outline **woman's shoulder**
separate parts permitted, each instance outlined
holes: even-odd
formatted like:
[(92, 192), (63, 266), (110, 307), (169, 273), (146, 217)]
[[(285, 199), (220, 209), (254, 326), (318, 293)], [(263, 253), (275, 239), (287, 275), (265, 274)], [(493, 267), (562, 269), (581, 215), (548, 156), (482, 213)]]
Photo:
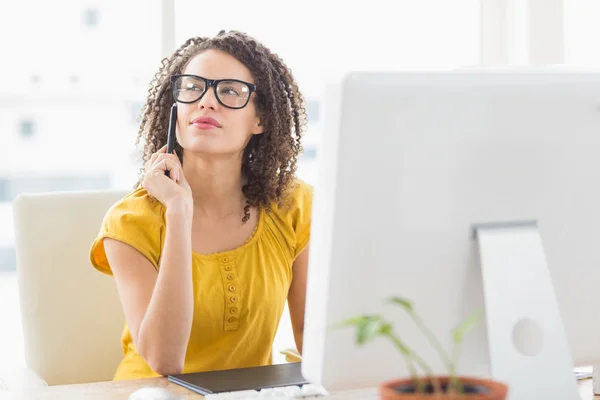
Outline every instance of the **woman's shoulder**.
[(268, 213), (269, 217), (268, 222), (271, 226), (272, 230), (278, 233), (282, 240), (286, 242), (290, 247), (293, 259), (304, 249), (308, 243), (310, 235), (310, 225), (312, 212), (313, 190), (313, 186), (302, 180), (297, 178), (294, 181), (279, 204), (274, 203)]
[(102, 228), (108, 230), (114, 230), (121, 231), (124, 235), (133, 226), (143, 227), (148, 226), (155, 226), (163, 222), (165, 208), (159, 201), (154, 198), (143, 188), (139, 187), (130, 192), (113, 204), (107, 211), (104, 217)]
[(279, 204), (275, 202), (273, 204), (273, 209), (279, 212), (288, 212), (300, 208), (311, 208), (314, 187), (300, 178), (296, 178), (290, 185)]
[(152, 219), (154, 217), (162, 217), (164, 213), (164, 206), (159, 201), (155, 199), (142, 187), (138, 187), (113, 204), (107, 213), (106, 217), (110, 217), (114, 215), (123, 215), (138, 216), (144, 218)]
[(313, 186), (298, 178), (296, 178), (287, 190), (282, 198), (280, 202), (273, 202), (271, 208), (272, 213), (279, 218), (290, 223), (298, 223), (302, 216), (310, 215), (312, 210), (313, 190)]
[(150, 196), (146, 190), (138, 187), (113, 204), (107, 211), (104, 217), (97, 236), (91, 245), (90, 258), (93, 266), (105, 273), (110, 273), (110, 267), (104, 251), (103, 240), (107, 238), (118, 240), (133, 247), (145, 256), (157, 267), (159, 258), (162, 238), (164, 234), (164, 206), (158, 201)]

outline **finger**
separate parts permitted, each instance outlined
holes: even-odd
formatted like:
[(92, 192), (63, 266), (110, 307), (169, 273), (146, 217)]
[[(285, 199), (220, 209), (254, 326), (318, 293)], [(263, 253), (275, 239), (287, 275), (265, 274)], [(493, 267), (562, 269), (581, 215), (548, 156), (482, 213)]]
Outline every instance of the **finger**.
[(181, 164), (178, 157), (177, 156), (172, 154), (160, 153), (159, 155), (158, 153), (153, 164), (155, 164), (159, 162), (163, 159), (169, 159), (175, 163), (180, 167), (181, 167)]
[(183, 168), (180, 166), (178, 170), (178, 173), (177, 178), (178, 176), (177, 182), (180, 183), (184, 182), (183, 183), (187, 184), (187, 181), (183, 172)]
[(166, 144), (158, 150), (157, 153), (166, 153), (167, 146)]
[(145, 165), (145, 169), (147, 170), (151, 169), (152, 166), (155, 162), (158, 155), (157, 153), (153, 153), (150, 157), (146, 162)]
[(174, 154), (160, 153), (155, 153), (153, 156), (158, 159), (161, 158), (170, 158), (175, 160), (179, 160), (178, 156)]
[(171, 174), (173, 174), (174, 180), (174, 181), (178, 183), (183, 180), (184, 182), (185, 180), (182, 167), (177, 158), (176, 160), (174, 160), (177, 165), (177, 167), (176, 169), (171, 171)]
[(167, 158), (162, 158), (164, 159), (159, 160), (153, 165), (152, 170), (152, 174), (160, 174), (164, 175), (166, 170), (170, 172), (170, 179), (174, 180), (178, 173), (179, 173), (180, 169), (177, 163), (172, 160)]
[(178, 167), (176, 163), (171, 160), (167, 158), (164, 158), (157, 160), (153, 167), (153, 170), (162, 171), (162, 172), (169, 171), (174, 171), (179, 168)]
[[(166, 159), (170, 160), (169, 166), (167, 170), (169, 171), (169, 176), (173, 181), (177, 183), (181, 181), (186, 182), (182, 169), (182, 166), (179, 157), (175, 154), (155, 153), (153, 163), (147, 170), (153, 170), (155, 167), (162, 171), (165, 171), (165, 166), (161, 164), (162, 160)], [(173, 162), (176, 166), (176, 168), (171, 168)]]
[(183, 170), (182, 163), (180, 159), (175, 150), (173, 150), (173, 154), (171, 155), (174, 161), (178, 164), (181, 171), (180, 178), (179, 176), (180, 180), (183, 176)]
[(177, 161), (181, 166), (181, 162), (178, 155), (177, 154), (175, 150), (174, 149), (171, 155), (177, 160)]
[(177, 165), (177, 167), (173, 169), (172, 168), (170, 173), (172, 178), (172, 179), (175, 183), (179, 183), (182, 175), (182, 170), (180, 165)]

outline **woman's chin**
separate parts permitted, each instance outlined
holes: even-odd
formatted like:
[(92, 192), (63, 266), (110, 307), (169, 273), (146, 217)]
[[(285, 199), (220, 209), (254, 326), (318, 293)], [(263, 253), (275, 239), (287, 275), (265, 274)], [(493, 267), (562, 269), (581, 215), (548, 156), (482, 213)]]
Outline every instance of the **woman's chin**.
[(182, 145), (183, 148), (192, 153), (201, 154), (219, 154), (226, 153), (227, 151), (226, 147), (219, 138), (202, 136), (198, 135), (190, 140), (186, 140)]
[(214, 135), (192, 134), (190, 135), (185, 135), (180, 141), (181, 146), (187, 151), (191, 153), (200, 155), (223, 156), (241, 154), (245, 143), (223, 135)]
[(232, 149), (219, 144), (220, 143), (199, 143), (199, 141), (196, 141), (187, 145), (182, 146), (186, 152), (196, 155), (201, 156), (212, 156), (219, 157), (237, 154), (241, 152), (241, 150)]

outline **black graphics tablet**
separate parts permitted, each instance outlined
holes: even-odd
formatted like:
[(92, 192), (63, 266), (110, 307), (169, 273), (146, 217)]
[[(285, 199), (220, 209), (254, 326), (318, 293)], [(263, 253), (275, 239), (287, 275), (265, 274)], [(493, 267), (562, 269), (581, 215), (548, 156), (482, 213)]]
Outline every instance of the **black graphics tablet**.
[(269, 388), (287, 386), (301, 386), (308, 383), (303, 377), (301, 373), (301, 362), (237, 369), (181, 374), (168, 376), (168, 380), (203, 395), (218, 393), (239, 391), (246, 390), (260, 390), (264, 388)]

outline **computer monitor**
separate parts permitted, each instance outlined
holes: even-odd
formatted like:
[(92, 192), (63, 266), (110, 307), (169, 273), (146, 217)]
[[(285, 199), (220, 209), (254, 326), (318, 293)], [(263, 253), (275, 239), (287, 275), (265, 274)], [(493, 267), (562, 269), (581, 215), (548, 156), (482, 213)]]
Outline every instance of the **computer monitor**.
[(557, 70), (487, 70), (440, 72), (354, 72), (327, 90), (324, 112), (323, 143), (319, 153), (320, 179), (315, 185), (303, 351), (303, 373), (308, 380), (334, 390), (374, 386), (386, 380), (409, 376), (403, 358), (391, 343), (381, 338), (362, 347), (355, 343), (356, 329), (333, 326), (355, 315), (379, 313), (394, 322), (395, 331), (440, 374), (447, 372), (431, 345), (403, 310), (384, 301), (393, 295), (408, 299), (448, 351), (451, 347), (450, 330), (475, 310), (484, 310), (483, 319), (464, 339), (458, 372), (463, 375), (492, 377), (509, 384), (512, 395), (568, 399), (576, 388), (572, 367), (600, 363), (600, 73)]

